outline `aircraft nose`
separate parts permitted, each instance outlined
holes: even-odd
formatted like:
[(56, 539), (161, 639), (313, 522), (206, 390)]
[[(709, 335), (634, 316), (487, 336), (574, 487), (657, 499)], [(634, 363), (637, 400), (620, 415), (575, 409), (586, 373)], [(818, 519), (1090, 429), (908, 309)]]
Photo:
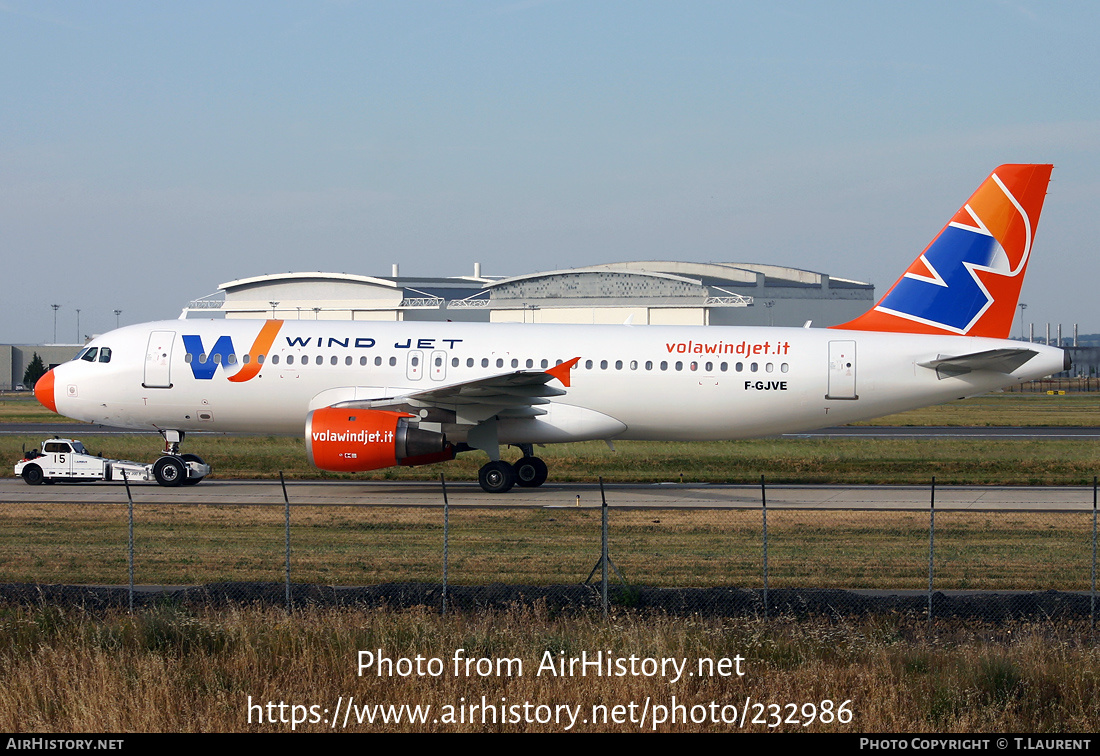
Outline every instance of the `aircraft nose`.
[(35, 383), (34, 392), (37, 400), (45, 407), (57, 414), (55, 396), (55, 377), (54, 370), (50, 369)]

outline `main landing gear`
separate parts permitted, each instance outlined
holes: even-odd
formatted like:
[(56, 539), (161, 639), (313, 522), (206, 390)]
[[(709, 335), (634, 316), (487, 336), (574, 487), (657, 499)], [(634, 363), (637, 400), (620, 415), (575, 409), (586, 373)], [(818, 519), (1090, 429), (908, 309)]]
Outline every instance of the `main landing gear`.
[(541, 486), (547, 480), (548, 472), (547, 465), (540, 458), (533, 456), (533, 448), (531, 444), (519, 444), (523, 457), (512, 465), (502, 460), (488, 462), (479, 469), (479, 484), (487, 493), (505, 493), (515, 485), (530, 488)]
[(162, 430), (161, 434), (165, 440), (165, 453), (153, 464), (153, 475), (159, 485), (173, 487), (183, 485), (196, 485), (210, 473), (210, 467), (197, 455), (180, 453), (179, 447), (185, 436), (184, 431)]

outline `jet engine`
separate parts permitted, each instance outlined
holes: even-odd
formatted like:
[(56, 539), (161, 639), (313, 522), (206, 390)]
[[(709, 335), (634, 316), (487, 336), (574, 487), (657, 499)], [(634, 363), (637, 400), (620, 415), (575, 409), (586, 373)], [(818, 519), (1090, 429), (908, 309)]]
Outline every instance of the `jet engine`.
[(305, 426), (306, 449), (310, 463), (322, 470), (345, 472), (359, 472), (401, 465), (427, 464), (454, 459), (455, 450), (442, 433), (422, 429), (409, 421), (415, 417), (406, 413), (379, 410), (327, 407), (312, 411), (307, 416)]

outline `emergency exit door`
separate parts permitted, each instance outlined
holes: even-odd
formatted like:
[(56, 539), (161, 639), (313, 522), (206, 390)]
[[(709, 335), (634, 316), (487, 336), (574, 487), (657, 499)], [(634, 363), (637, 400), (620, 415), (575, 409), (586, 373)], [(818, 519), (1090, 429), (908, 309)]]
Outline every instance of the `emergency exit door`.
[(840, 400), (853, 400), (858, 399), (856, 382), (856, 342), (852, 340), (829, 341), (829, 365), (827, 399)]

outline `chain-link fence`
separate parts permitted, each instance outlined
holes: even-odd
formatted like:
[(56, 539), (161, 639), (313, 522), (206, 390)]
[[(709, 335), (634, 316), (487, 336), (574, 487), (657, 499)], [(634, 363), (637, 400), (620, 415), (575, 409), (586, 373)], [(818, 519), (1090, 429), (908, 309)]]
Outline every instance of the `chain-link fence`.
[[(427, 604), (443, 610), (542, 601), (559, 608), (600, 606), (603, 559), (607, 558), (607, 600), (614, 604), (704, 614), (855, 614), (882, 611), (918, 612), (928, 616), (1065, 617), (1095, 621), (1096, 507), (1062, 511), (1014, 509), (1008, 494), (993, 508), (933, 508), (934, 487), (928, 488), (928, 509), (768, 507), (764, 483), (732, 506), (634, 506), (627, 491), (610, 489), (602, 506), (512, 506), (506, 498), (491, 506), (445, 506), (442, 486), (438, 506), (394, 506), (366, 500), (327, 505), (286, 503), (212, 504), (124, 503), (8, 505), (0, 514), (0, 581), (9, 593), (135, 604), (172, 600), (303, 603), (319, 601), (394, 605)], [(601, 530), (606, 516), (606, 552)]]

